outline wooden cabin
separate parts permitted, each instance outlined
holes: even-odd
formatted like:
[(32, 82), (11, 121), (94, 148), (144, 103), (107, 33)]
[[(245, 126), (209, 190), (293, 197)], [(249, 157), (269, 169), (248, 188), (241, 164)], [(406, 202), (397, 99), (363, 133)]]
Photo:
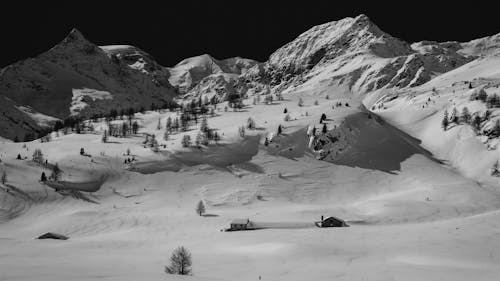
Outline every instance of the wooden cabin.
[(324, 220), (322, 215), (321, 220), (315, 224), (319, 227), (346, 227), (348, 226), (346, 222), (343, 220), (339, 218), (335, 217), (329, 217), (325, 219)]
[(230, 224), (230, 229), (228, 229), (232, 231), (241, 230), (245, 230), (249, 229), (250, 224), (251, 224), (248, 218), (246, 219), (234, 219)]

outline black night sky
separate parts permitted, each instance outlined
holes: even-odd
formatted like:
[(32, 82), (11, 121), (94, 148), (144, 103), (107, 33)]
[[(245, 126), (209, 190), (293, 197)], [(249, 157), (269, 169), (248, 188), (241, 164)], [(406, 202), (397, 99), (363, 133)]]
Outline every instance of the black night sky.
[(385, 32), (410, 42), (425, 40), (448, 41), (465, 41), (495, 34), (500, 32), (500, 20), (498, 9), (487, 4), (463, 5), (458, 2), (427, 1), (370, 1), (365, 4), (358, 1), (218, 1), (163, 1), (149, 2), (145, 0), (132, 2), (95, 1), (66, 1), (59, 3), (52, 1), (39, 1), (32, 3), (17, 0), (14, 4), (3, 3), (0, 14), (1, 42), (0, 67), (28, 57), (33, 57), (49, 49), (65, 37), (72, 27), (76, 27), (91, 41), (99, 45), (126, 44), (134, 45), (153, 55), (163, 66), (172, 66), (184, 58), (207, 53), (219, 59), (236, 56), (265, 61), (271, 53), (314, 25), (364, 13)]

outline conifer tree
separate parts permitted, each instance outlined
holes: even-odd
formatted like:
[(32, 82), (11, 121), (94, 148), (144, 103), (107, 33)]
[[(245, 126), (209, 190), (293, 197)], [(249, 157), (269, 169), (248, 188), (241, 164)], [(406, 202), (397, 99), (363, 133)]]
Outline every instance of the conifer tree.
[(183, 147), (189, 147), (191, 144), (191, 137), (188, 135), (184, 135), (182, 139), (182, 143)]
[(5, 170), (2, 171), (1, 179), (1, 183), (5, 185), (6, 184), (8, 179), (7, 178), (7, 174)]
[(442, 128), (445, 130), (447, 130), (449, 123), (448, 111), (446, 110), (445, 109), (444, 114), (442, 121)]
[(102, 142), (105, 143), (107, 142), (108, 138), (108, 131), (106, 130), (104, 130), (102, 137)]
[(52, 180), (57, 181), (59, 181), (62, 173), (62, 170), (59, 168), (57, 163), (53, 166), (51, 176)]
[(200, 216), (205, 213), (205, 206), (202, 200), (200, 200), (197, 205), (196, 209), (196, 213)]
[(468, 124), (470, 123), (471, 117), (471, 116), (467, 107), (464, 107), (462, 110), (461, 119), (463, 123)]

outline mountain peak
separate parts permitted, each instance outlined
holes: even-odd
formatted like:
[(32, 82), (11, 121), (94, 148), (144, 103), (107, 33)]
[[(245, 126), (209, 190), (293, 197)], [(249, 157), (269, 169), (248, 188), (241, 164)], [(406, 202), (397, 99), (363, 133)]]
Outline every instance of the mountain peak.
[(365, 14), (361, 14), (359, 15), (353, 19), (358, 22), (362, 22), (371, 23), (371, 21), (367, 15)]
[(74, 28), (73, 28), (65, 38), (65, 39), (62, 41), (66, 43), (78, 41), (88, 41), (78, 29)]

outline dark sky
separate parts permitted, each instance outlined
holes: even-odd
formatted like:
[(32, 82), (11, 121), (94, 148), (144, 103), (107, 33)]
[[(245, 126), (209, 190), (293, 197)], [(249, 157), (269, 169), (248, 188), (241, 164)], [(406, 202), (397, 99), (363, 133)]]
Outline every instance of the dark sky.
[(99, 45), (124, 44), (134, 45), (153, 55), (161, 65), (170, 66), (187, 57), (208, 53), (219, 59), (235, 56), (240, 56), (265, 61), (272, 52), (314, 25), (364, 13), (384, 31), (407, 41), (433, 40), (442, 41), (451, 40), (464, 41), (500, 33), (500, 19), (498, 10), (485, 4), (463, 5), (458, 2), (426, 1), (403, 1), (370, 1), (364, 4), (354, 0), (334, 1), (314, 1), (310, 0), (296, 1), (225, 1), (219, 0), (193, 1), (183, 0), (150, 2), (145, 0), (128, 3), (123, 1), (115, 2), (107, 0), (95, 1), (36, 1), (36, 4), (21, 0), (13, 0), (10, 4), (2, 3), (0, 14), (1, 38), (0, 67), (28, 57), (32, 57), (47, 50), (65, 37), (72, 27), (76, 27), (91, 41)]

